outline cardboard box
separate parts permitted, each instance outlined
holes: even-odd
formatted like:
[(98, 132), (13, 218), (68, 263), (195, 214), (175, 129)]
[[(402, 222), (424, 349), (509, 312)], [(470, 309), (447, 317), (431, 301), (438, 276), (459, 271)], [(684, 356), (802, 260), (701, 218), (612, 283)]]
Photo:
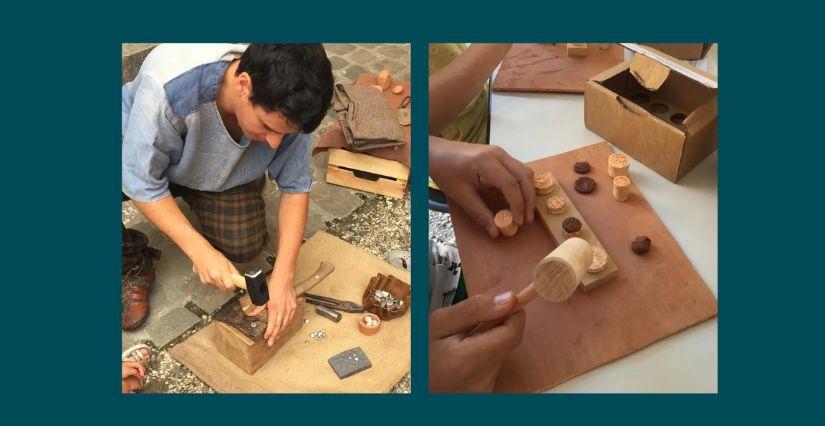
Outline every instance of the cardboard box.
[(668, 56), (642, 46), (625, 44), (638, 53), (630, 60), (597, 74), (585, 83), (585, 127), (609, 141), (629, 155), (671, 181), (676, 182), (717, 148), (717, 78)]
[(661, 52), (678, 59), (685, 60), (699, 60), (704, 58), (711, 47), (714, 43), (674, 43), (670, 44), (650, 43), (645, 43), (642, 45), (651, 47)]

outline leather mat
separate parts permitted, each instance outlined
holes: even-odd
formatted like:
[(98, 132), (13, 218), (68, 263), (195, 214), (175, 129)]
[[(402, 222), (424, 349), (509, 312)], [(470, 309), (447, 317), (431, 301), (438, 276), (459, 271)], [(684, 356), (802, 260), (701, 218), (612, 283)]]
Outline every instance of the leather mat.
[(555, 44), (513, 44), (504, 59), (492, 87), (493, 91), (502, 92), (544, 92), (583, 93), (585, 81), (600, 72), (624, 61), (623, 49), (619, 44), (612, 44), (608, 50), (601, 50), (597, 43), (588, 45), (589, 55), (580, 57), (567, 57), (565, 42)]
[[(409, 313), (397, 319), (383, 322), (377, 334), (368, 337), (358, 332), (358, 313), (344, 313), (340, 322), (335, 323), (315, 313), (313, 305), (304, 304), (304, 313), (309, 322), (266, 363), (253, 375), (249, 375), (217, 352), (212, 336), (215, 331), (214, 322), (170, 350), (171, 355), (219, 393), (388, 393), (410, 369), (411, 330)], [(362, 295), (371, 278), (378, 273), (395, 276), (409, 284), (411, 274), (392, 266), (375, 256), (324, 232), (318, 231), (300, 249), (295, 277), (298, 282), (313, 273), (323, 259), (335, 264), (335, 270), (309, 292), (360, 303)], [(337, 377), (328, 363), (329, 358), (343, 351), (361, 346), (372, 364), (371, 368), (342, 380)], [(327, 337), (320, 341), (313, 340), (308, 334), (319, 329), (325, 330)]]
[[(548, 389), (579, 375), (639, 350), (655, 342), (717, 315), (717, 301), (670, 233), (633, 184), (629, 200), (621, 203), (612, 198), (612, 180), (607, 174), (607, 158), (612, 153), (607, 143), (603, 142), (527, 164), (536, 171), (551, 171), (613, 258), (619, 268), (617, 278), (586, 294), (580, 288), (565, 303), (553, 304), (538, 297), (526, 307), (527, 323), (523, 342), (505, 362), (496, 385), (497, 392), (536, 392)], [(533, 224), (523, 226), (514, 237), (492, 239), (457, 206), (452, 204), (451, 214), (469, 295), (521, 289), (530, 283), (534, 266), (557, 245), (537, 217)], [(593, 169), (589, 174), (598, 184), (596, 191), (588, 195), (579, 194), (572, 188), (577, 175), (571, 170), (575, 161), (588, 161)], [(652, 249), (641, 257), (631, 251), (630, 244), (636, 235), (646, 235), (652, 239)]]

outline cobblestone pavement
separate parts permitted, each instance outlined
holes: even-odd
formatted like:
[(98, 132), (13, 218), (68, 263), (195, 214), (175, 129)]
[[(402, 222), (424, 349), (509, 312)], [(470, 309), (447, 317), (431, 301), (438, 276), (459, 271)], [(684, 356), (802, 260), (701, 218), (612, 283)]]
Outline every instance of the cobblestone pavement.
[[(127, 227), (138, 229), (148, 235), (152, 246), (162, 250), (162, 259), (156, 263), (157, 277), (150, 294), (151, 314), (145, 325), (135, 331), (122, 333), (123, 349), (137, 342), (148, 343), (153, 349), (153, 358), (144, 385), (144, 393), (215, 393), (184, 366), (169, 355), (168, 349), (187, 338), (210, 322), (213, 314), (237, 295), (219, 292), (201, 284), (191, 271), (191, 263), (177, 246), (143, 217), (129, 202), (122, 204), (122, 220)], [(409, 192), (400, 200), (354, 190), (325, 183), (326, 154), (322, 153), (313, 158), (314, 183), (310, 193), (310, 209), (306, 237), (319, 230), (324, 230), (382, 258), (392, 249), (410, 250), (410, 199)], [(395, 78), (410, 81), (410, 44), (324, 44), (337, 82), (352, 83), (360, 73), (376, 73), (387, 68)], [(123, 49), (123, 81), (131, 80), (152, 44), (124, 44)], [(279, 198), (277, 188), (270, 184), (263, 192), (268, 214), (267, 220), (272, 244), (265, 251), (273, 254), (277, 231), (275, 216)], [(331, 111), (313, 135), (313, 146), (335, 121)], [(397, 393), (410, 393), (410, 373), (391, 390)], [(197, 222), (187, 205), (179, 199), (178, 205), (197, 228)], [(267, 253), (263, 253), (259, 258), (239, 267), (262, 266)]]

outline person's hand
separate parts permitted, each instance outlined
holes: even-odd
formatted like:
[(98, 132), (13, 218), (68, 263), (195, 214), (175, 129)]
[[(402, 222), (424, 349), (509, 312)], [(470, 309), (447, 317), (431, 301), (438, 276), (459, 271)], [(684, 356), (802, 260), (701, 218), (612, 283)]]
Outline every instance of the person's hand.
[(224, 255), (207, 243), (204, 247), (197, 251), (190, 257), (193, 264), (193, 270), (201, 282), (205, 284), (212, 285), (222, 291), (233, 291), (236, 287), (233, 282), (232, 278), (232, 274), (236, 274), (240, 275), (235, 267)]
[(436, 310), (430, 314), (430, 359), (429, 363), (430, 379), (430, 391), (439, 393), (450, 392), (492, 392), (501, 364), (508, 355), (520, 344), (524, 332), (525, 316), (523, 309), (513, 313), (499, 326), (485, 332), (470, 336), (465, 334), (479, 323), (503, 317), (509, 313), (516, 303), (516, 297), (511, 291), (496, 295), (477, 295), (455, 305)]
[(504, 196), (513, 215), (514, 222), (517, 226), (534, 222), (535, 190), (533, 184), (533, 171), (525, 165), (513, 158), (498, 146), (482, 145), (450, 141), (430, 136), (430, 175), (442, 191), (465, 210), (476, 223), (486, 229), (491, 237), (498, 237), (499, 231), (494, 222), (494, 215), (478, 193), (486, 187), (497, 187)]
[(249, 315), (252, 316), (259, 314), (265, 307), (268, 311), (267, 327), (265, 331), (264, 336), (269, 346), (273, 346), (276, 340), (293, 318), (297, 305), (297, 300), (293, 285), (293, 279), (291, 274), (279, 273), (278, 269), (275, 269), (270, 277), (268, 285), (270, 299), (265, 306), (261, 306), (252, 311)]
[(122, 361), (122, 393), (131, 393), (140, 390), (140, 380), (144, 377), (145, 373), (144, 367), (140, 362), (134, 361)]

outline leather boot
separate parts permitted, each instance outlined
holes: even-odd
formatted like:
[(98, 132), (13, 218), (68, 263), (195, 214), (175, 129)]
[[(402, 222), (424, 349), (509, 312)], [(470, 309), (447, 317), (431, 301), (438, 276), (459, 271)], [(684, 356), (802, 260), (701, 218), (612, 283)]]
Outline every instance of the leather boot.
[(155, 271), (152, 262), (160, 259), (160, 250), (149, 247), (148, 237), (139, 231), (132, 229), (127, 229), (123, 225), (122, 230), (122, 286), (121, 290), (122, 306), (122, 330), (133, 330), (143, 324), (149, 313), (149, 290), (155, 278)]

